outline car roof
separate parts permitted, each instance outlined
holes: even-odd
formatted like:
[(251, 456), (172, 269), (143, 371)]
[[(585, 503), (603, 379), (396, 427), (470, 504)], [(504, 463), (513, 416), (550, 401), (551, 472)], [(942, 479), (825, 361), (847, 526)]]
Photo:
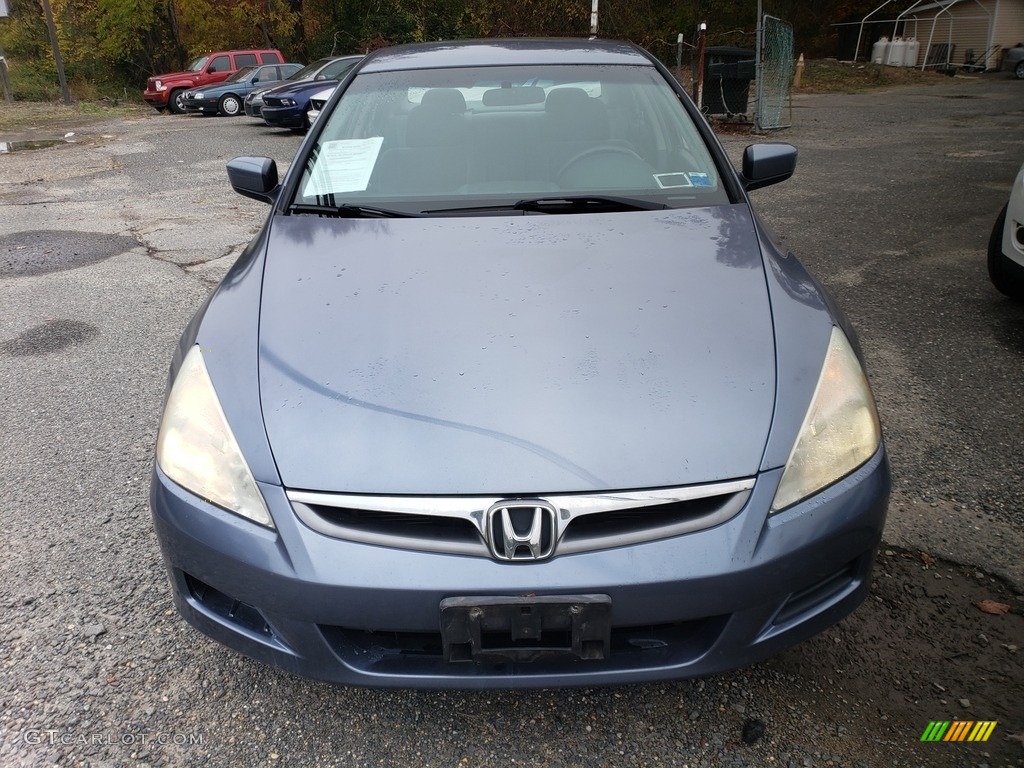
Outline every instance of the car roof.
[(423, 69), (484, 66), (582, 64), (603, 65), (625, 64), (650, 66), (652, 62), (645, 52), (633, 44), (619, 41), (577, 38), (555, 39), (538, 39), (516, 38), (440, 42), (405, 45), (382, 49), (369, 55), (360, 72), (376, 72)]

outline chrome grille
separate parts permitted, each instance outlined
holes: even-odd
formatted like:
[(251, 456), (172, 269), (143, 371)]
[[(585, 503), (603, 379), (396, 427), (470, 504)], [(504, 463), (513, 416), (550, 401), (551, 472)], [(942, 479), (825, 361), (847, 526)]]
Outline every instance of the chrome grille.
[[(370, 496), (290, 490), (286, 492), (299, 519), (307, 526), (327, 536), (356, 542), (400, 549), (491, 557), (487, 539), (485, 513), (493, 504), (527, 502), (536, 497), (459, 497)], [(663, 539), (709, 528), (731, 519), (743, 508), (754, 485), (753, 478), (712, 484), (665, 489), (589, 494), (557, 494), (542, 497), (557, 510), (556, 555), (585, 552)]]

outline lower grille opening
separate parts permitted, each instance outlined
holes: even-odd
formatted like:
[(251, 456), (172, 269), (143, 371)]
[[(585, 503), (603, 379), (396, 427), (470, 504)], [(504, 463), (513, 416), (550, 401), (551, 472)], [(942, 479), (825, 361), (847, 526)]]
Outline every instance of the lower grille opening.
[(535, 638), (520, 640), (512, 640), (507, 633), (485, 631), (481, 633), (481, 648), (486, 649), (496, 649), (513, 647), (526, 648), (535, 648), (566, 649), (572, 647), (572, 637), (569, 631), (545, 631), (541, 633), (539, 638)]
[(783, 625), (798, 617), (815, 609), (843, 592), (855, 581), (858, 571), (859, 559), (850, 562), (843, 568), (810, 587), (792, 595), (783, 606), (773, 621), (774, 626)]
[[(564, 666), (550, 666), (545, 662), (453, 664), (444, 661), (441, 632), (420, 632), (368, 631), (335, 626), (320, 625), (319, 629), (332, 650), (348, 664), (359, 669), (380, 674), (390, 673), (429, 674), (433, 671), (443, 675), (464, 674), (469, 676), (489, 673), (502, 674), (514, 669), (520, 674), (557, 672), (564, 673)], [(678, 664), (699, 658), (711, 647), (724, 629), (728, 616), (715, 616), (693, 620), (634, 627), (612, 628), (610, 656), (604, 660), (580, 662), (608, 669), (625, 669), (663, 664)], [(549, 647), (566, 647), (571, 641), (567, 632), (565, 638), (543, 636), (541, 642)], [(484, 638), (484, 644), (495, 642), (494, 647), (508, 647), (510, 638), (506, 637)], [(453, 647), (453, 661), (469, 661), (471, 657), (468, 645), (462, 655)], [(532, 647), (538, 645), (535, 639), (527, 642)]]
[(225, 620), (254, 633), (268, 637), (273, 637), (273, 633), (270, 627), (261, 614), (255, 607), (235, 599), (224, 593), (219, 591), (191, 575), (185, 572), (184, 577), (191, 596), (211, 613)]

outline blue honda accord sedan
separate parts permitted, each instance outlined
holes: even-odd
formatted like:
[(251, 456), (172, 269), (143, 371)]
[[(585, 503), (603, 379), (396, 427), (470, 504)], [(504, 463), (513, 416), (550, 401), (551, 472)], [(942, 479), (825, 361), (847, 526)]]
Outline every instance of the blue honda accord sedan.
[(227, 164), (235, 190), (270, 205), (265, 225), (186, 329), (173, 360), (151, 487), (152, 512), (177, 608), (199, 631), (249, 656), (298, 674), (345, 684), (398, 687), (507, 688), (611, 684), (708, 675), (759, 661), (835, 624), (864, 601), (886, 513), (890, 478), (877, 412), (853, 331), (821, 286), (761, 225), (747, 193), (791, 176), (797, 151), (786, 143), (748, 146), (737, 173), (694, 104), (660, 63), (633, 44), (579, 39), (452, 42), (383, 49), (367, 56), (328, 102), (282, 181), (271, 158), (241, 157)]

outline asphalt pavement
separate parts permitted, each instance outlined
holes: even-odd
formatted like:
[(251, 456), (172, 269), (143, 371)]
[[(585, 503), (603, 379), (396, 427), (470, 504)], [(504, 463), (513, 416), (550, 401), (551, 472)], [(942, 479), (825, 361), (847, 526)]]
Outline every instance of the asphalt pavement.
[[(959, 695), (934, 669), (912, 669), (946, 621), (1019, 670), (1017, 623), (981, 627), (982, 614), (928, 614), (929, 628), (914, 646), (902, 622), (904, 593), (945, 601), (957, 590), (1001, 590), (1016, 621), (1024, 611), (1024, 307), (1003, 298), (988, 282), (984, 261), (988, 235), (1024, 156), (1024, 83), (990, 75), (886, 92), (796, 97), (793, 128), (765, 138), (724, 131), (722, 140), (734, 158), (752, 141), (789, 141), (801, 151), (797, 174), (787, 183), (753, 193), (763, 217), (834, 295), (860, 332), (891, 455), (895, 486), (881, 568), (885, 581), (869, 602), (838, 628), (761, 666), (707, 680), (619, 688), (524, 692), (460, 693), (357, 690), (306, 681), (238, 656), (194, 632), (175, 614), (147, 508), (148, 481), (170, 354), (184, 325), (259, 226), (268, 209), (229, 190), (223, 164), (236, 155), (268, 155), (286, 168), (302, 138), (242, 119), (152, 115), (84, 127), (67, 143), (0, 156), (0, 560), (0, 765), (591, 766), (616, 765), (729, 766), (1024, 765), (1024, 753), (1011, 737), (1024, 731), (1020, 689), (1008, 684), (1002, 701), (998, 679)], [(957, 702), (964, 717), (1002, 721), (988, 745), (921, 745), (918, 736), (929, 720), (957, 717)], [(993, 677), (991, 665), (967, 658), (956, 685)], [(918, 552), (949, 561), (919, 563)], [(932, 579), (953, 585), (937, 592)]]

